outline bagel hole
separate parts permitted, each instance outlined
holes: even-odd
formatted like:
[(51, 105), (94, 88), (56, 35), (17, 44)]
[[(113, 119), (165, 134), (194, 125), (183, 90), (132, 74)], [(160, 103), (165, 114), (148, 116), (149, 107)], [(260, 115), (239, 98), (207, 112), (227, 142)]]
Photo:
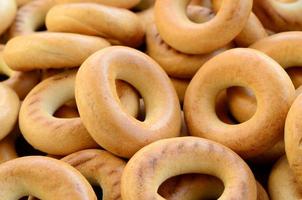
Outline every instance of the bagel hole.
[(104, 199), (103, 198), (103, 192), (101, 187), (97, 185), (92, 185), (92, 187), (96, 195), (98, 200)]
[(4, 81), (10, 78), (8, 77), (10, 76), (8, 76), (4, 74), (0, 74), (0, 82)]
[(290, 77), (296, 89), (300, 86), (302, 85), (302, 68), (300, 67), (289, 67), (291, 68), (287, 68), (286, 71)]
[(226, 89), (226, 96), (221, 96), (222, 94), (220, 93), (217, 95), (216, 100), (216, 113), (219, 119), (225, 123), (229, 124), (233, 124), (233, 125), (246, 122), (247, 121), (252, 118), (256, 111), (257, 107), (257, 100), (252, 89), (244, 87), (238, 86), (234, 86)]
[(137, 120), (142, 121), (144, 121), (146, 118), (146, 111), (145, 104), (143, 98), (141, 98), (139, 102), (139, 112), (137, 118)]
[(213, 176), (202, 174), (184, 174), (172, 177), (164, 181), (160, 186), (158, 190), (159, 195), (166, 199), (177, 199), (181, 199), (185, 198), (181, 195), (185, 195), (186, 199), (189, 195), (191, 200), (192, 199), (215, 200), (223, 194), (224, 188), (223, 182), (219, 179)]
[(64, 105), (63, 105), (56, 110), (53, 116), (59, 118), (75, 118), (79, 117), (79, 113), (75, 102), (75, 99), (72, 99), (64, 103)]
[(227, 91), (225, 90), (223, 90), (217, 95), (216, 100), (215, 109), (217, 117), (223, 122), (227, 124), (238, 124), (238, 122), (232, 114), (228, 104), (227, 93)]

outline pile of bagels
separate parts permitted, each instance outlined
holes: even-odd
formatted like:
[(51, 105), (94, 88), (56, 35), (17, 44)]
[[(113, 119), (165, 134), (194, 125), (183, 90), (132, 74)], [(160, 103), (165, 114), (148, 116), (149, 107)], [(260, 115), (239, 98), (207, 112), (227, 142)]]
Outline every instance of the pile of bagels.
[(240, 200), (302, 200), (302, 67), (302, 0), (0, 0), (0, 200), (98, 200), (195, 200), (199, 199)]

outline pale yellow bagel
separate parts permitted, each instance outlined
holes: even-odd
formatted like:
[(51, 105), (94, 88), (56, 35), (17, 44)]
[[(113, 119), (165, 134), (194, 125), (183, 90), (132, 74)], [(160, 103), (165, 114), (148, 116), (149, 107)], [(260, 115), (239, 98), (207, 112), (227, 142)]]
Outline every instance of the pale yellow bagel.
[(20, 105), (20, 101), (16, 93), (10, 88), (2, 83), (0, 83), (0, 122), (1, 126), (0, 133), (0, 140), (7, 136), (13, 129), (17, 121), (19, 110)]
[[(286, 115), (294, 98), (295, 90), (293, 85), (289, 77), (279, 64), (269, 57), (258, 51), (250, 49), (241, 49), (239, 48), (226, 51), (213, 58), (203, 65), (191, 81), (187, 89), (185, 96), (184, 107), (185, 117), (189, 131), (192, 135), (207, 138), (216, 141), (225, 145), (232, 149), (244, 158), (253, 157), (258, 155), (268, 150), (281, 139)], [(256, 114), (249, 120), (243, 123), (235, 125), (230, 125), (222, 122), (217, 116), (215, 110), (215, 99), (221, 90), (234, 86), (240, 86), (252, 88), (257, 97), (258, 104)]]
[(30, 34), (36, 31), (42, 26), (44, 25), (46, 15), (50, 8), (54, 5), (54, 1), (52, 0), (34, 0), (22, 7), (17, 11), (17, 14), (15, 20), (10, 29), (10, 37), (14, 37), (22, 35)]
[(38, 71), (24, 72), (20, 72), (11, 70), (4, 61), (3, 59), (2, 52), (0, 52), (0, 74), (3, 75), (7, 76), (7, 79), (0, 81), (4, 84), (12, 88), (18, 95), (22, 101), (29, 92), (40, 80), (40, 74)]
[(191, 0), (157, 0), (155, 6), (155, 21), (159, 32), (164, 41), (174, 48), (182, 52), (190, 54), (202, 54), (211, 52), (228, 44), (241, 32), (245, 25), (251, 12), (252, 4), (252, 0), (224, 0), (217, 14), (214, 18), (207, 22), (199, 24), (190, 21), (186, 15), (186, 8), (190, 1)]
[[(69, 119), (52, 117), (56, 110), (66, 102), (74, 98), (74, 85), (76, 73), (72, 71), (54, 76), (42, 82), (33, 89), (25, 99), (20, 110), (19, 121), (20, 129), (23, 135), (28, 142), (37, 149), (49, 154), (58, 155), (66, 155), (84, 149), (97, 147), (96, 143), (90, 136), (79, 117)], [(138, 111), (138, 97), (135, 91), (126, 86), (123, 85), (119, 87), (122, 96), (121, 101), (129, 114), (135, 116)]]
[(285, 126), (285, 149), (289, 164), (296, 178), (298, 184), (301, 189), (302, 187), (302, 178), (301, 173), (302, 165), (301, 158), (302, 152), (300, 147), (301, 145), (300, 144), (302, 136), (301, 131), (302, 129), (300, 121), (302, 114), (301, 116), (302, 95), (300, 94), (296, 99), (292, 105), (288, 113)]
[[(302, 51), (302, 32), (286, 32), (282, 33), (276, 34), (258, 41), (249, 47), (261, 51), (269, 56), (279, 63), (285, 70), (291, 67), (302, 66), (302, 59), (301, 55)], [(231, 112), (238, 121), (242, 122), (247, 120), (253, 115), (256, 110), (257, 105), (256, 100), (252, 92), (244, 88), (234, 88), (228, 89), (229, 104)]]
[(8, 27), (12, 24), (14, 19), (16, 15), (17, 9), (16, 1), (14, 0), (1, 0), (0, 3), (0, 17), (1, 21), (0, 26), (0, 36), (5, 32)]
[(146, 36), (147, 48), (147, 54), (160, 64), (161, 67), (166, 71), (168, 75), (178, 78), (192, 78), (194, 75), (203, 64), (211, 58), (221, 53), (226, 50), (231, 48), (232, 45), (227, 45), (227, 46), (213, 52), (206, 54), (193, 55), (182, 53), (176, 50), (163, 41), (157, 30), (155, 24), (148, 29)]
[(141, 1), (139, 0), (55, 0), (55, 2), (59, 4), (64, 3), (96, 3), (105, 5), (114, 7), (127, 8), (131, 8), (138, 4)]
[(297, 183), (295, 179), (295, 176), (290, 167), (286, 158), (286, 156), (283, 156), (273, 167), (269, 177), (268, 186), (269, 193), (271, 200), (295, 200), (302, 199), (302, 193), (300, 189), (298, 187)]
[[(181, 122), (181, 117), (179, 101), (177, 95), (169, 78), (157, 63), (143, 53), (127, 47), (116, 46), (104, 49), (94, 54), (86, 60), (80, 68), (76, 80), (76, 91), (75, 95), (78, 106), (79, 112), (85, 126), (91, 135), (98, 144), (109, 151), (121, 157), (130, 157), (137, 151), (144, 146), (157, 140), (164, 138), (175, 137), (180, 134)], [(146, 117), (144, 121), (140, 121), (127, 114), (123, 108), (114, 89), (116, 79), (124, 80), (129, 83), (138, 90), (144, 100), (146, 108)]]
[(302, 18), (301, 14), (302, 10), (302, 1), (300, 0), (287, 1), (275, 0), (254, 0), (254, 4), (253, 9), (255, 13), (260, 19), (265, 26), (265, 27), (277, 32), (286, 31), (298, 31), (302, 30)]
[(103, 48), (110, 46), (110, 44), (104, 39), (95, 37), (69, 33), (37, 33), (28, 35), (21, 36), (11, 39), (7, 44), (3, 52), (4, 60), (11, 69), (18, 71), (29, 71), (35, 69), (60, 68), (67, 68), (78, 67), (93, 53)]
[(143, 26), (140, 21), (136, 14), (130, 11), (125, 9), (112, 7), (90, 3), (75, 3), (69, 4), (58, 5), (52, 8), (48, 13), (46, 19), (46, 26), (49, 31), (58, 32), (66, 32), (77, 33), (87, 35), (93, 35), (102, 37), (106, 38), (110, 40), (118, 41), (120, 43), (128, 46), (137, 47), (143, 42), (144, 37), (144, 33)]
[(95, 200), (97, 199), (93, 190), (86, 179), (74, 168), (62, 161), (56, 160), (56, 159), (39, 156), (31, 156), (14, 159), (0, 165), (0, 188), (1, 186), (0, 194), (1, 198), (7, 200), (15, 200), (28, 195), (33, 195), (44, 200), (53, 200), (54, 198), (58, 200), (70, 199), (77, 200)]
[(121, 159), (116, 157), (108, 152), (103, 150), (89, 149), (91, 150), (85, 150), (71, 154), (61, 159), (62, 161), (66, 162), (78, 170), (92, 185), (97, 186), (101, 186), (103, 194), (102, 199), (105, 200), (121, 200), (121, 185), (120, 187), (121, 178), (126, 162)]
[(182, 174), (193, 173), (198, 173), (211, 175), (221, 179), (224, 184), (225, 188), (219, 199), (243, 199), (247, 200), (251, 199), (256, 200), (257, 196), (256, 182), (252, 173), (248, 166), (239, 156), (229, 149), (222, 145), (205, 139), (194, 137), (182, 137), (159, 140), (143, 148), (139, 151), (130, 159), (125, 168), (122, 177), (121, 188), (123, 200), (134, 200), (138, 199), (153, 200), (165, 200), (157, 192), (160, 185), (168, 178)]

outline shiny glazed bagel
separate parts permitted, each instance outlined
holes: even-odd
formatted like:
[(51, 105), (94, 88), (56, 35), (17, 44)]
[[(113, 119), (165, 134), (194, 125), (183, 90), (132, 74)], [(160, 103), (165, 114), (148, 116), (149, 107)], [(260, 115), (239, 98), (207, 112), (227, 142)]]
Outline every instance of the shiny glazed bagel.
[(193, 173), (207, 174), (220, 178), (225, 187), (223, 192), (219, 199), (243, 199), (247, 200), (251, 199), (256, 200), (257, 196), (256, 182), (251, 171), (244, 161), (236, 154), (228, 148), (219, 144), (205, 139), (194, 137), (181, 137), (159, 140), (143, 148), (139, 151), (130, 159), (125, 168), (122, 177), (121, 187), (123, 200), (133, 200), (137, 199), (154, 200), (165, 200), (157, 192), (160, 185), (168, 178), (182, 174)]
[[(85, 126), (96, 142), (104, 148), (117, 155), (123, 157), (130, 157), (141, 148), (146, 145), (160, 139), (178, 136), (180, 134), (181, 122), (181, 117), (179, 101), (177, 95), (169, 78), (160, 66), (148, 56), (136, 50), (126, 47), (117, 46), (104, 49), (92, 55), (83, 63), (78, 72), (76, 80), (76, 90), (75, 94), (79, 112)], [(128, 114), (122, 106), (115, 91), (115, 80), (122, 80), (132, 85), (141, 95), (145, 103), (146, 113), (146, 117), (144, 121), (139, 121)]]
[(253, 10), (260, 19), (265, 26), (267, 28), (277, 32), (286, 31), (298, 31), (302, 30), (302, 18), (301, 14), (302, 10), (302, 0), (254, 0)]
[(7, 136), (13, 129), (17, 121), (19, 110), (20, 105), (20, 101), (16, 93), (10, 88), (2, 83), (0, 83), (0, 122), (1, 126), (0, 133), (0, 140)]
[(55, 199), (60, 200), (68, 199), (81, 200), (95, 200), (97, 199), (93, 190), (86, 179), (74, 168), (62, 161), (51, 158), (39, 156), (30, 156), (26, 157), (18, 158), (7, 162), (0, 165), (0, 185), (1, 189), (0, 194), (1, 198), (7, 200), (15, 200), (28, 195), (33, 195), (40, 199), (51, 200)]
[(269, 193), (271, 200), (282, 200), (286, 199), (289, 200), (293, 200), (302, 199), (302, 193), (296, 182), (294, 173), (292, 171), (285, 156), (279, 159), (279, 160), (273, 167), (269, 177), (268, 183), (268, 187)]
[(168, 44), (164, 42), (157, 30), (155, 24), (148, 29), (146, 34), (147, 50), (147, 54), (159, 63), (162, 68), (166, 71), (168, 75), (178, 78), (192, 78), (194, 75), (203, 64), (211, 58), (226, 50), (231, 48), (232, 45), (228, 45), (211, 53), (205, 54), (194, 55), (182, 53), (169, 46)]
[(126, 164), (126, 162), (121, 159), (116, 157), (110, 153), (106, 151), (102, 150), (91, 149), (89, 150), (85, 150), (74, 153), (65, 157), (60, 160), (66, 162), (77, 169), (92, 185), (97, 186), (101, 186), (103, 194), (102, 199), (105, 200), (121, 200), (121, 187), (120, 185), (122, 173)]
[(40, 73), (36, 71), (26, 72), (20, 72), (11, 70), (6, 64), (3, 59), (2, 52), (0, 52), (0, 75), (8, 76), (6, 77), (8, 78), (1, 81), (1, 82), (6, 85), (12, 88), (18, 95), (22, 101), (29, 92), (40, 80)]
[(10, 29), (10, 37), (14, 37), (22, 35), (30, 34), (36, 31), (42, 26), (44, 25), (46, 15), (50, 8), (54, 5), (54, 1), (52, 0), (34, 0), (22, 7), (17, 11), (17, 14), (15, 20)]
[(190, 54), (200, 54), (209, 53), (230, 43), (241, 31), (245, 25), (251, 12), (252, 4), (252, 0), (224, 0), (217, 14), (214, 18), (207, 22), (199, 24), (190, 21), (186, 14), (186, 8), (190, 1), (191, 0), (157, 0), (155, 6), (155, 21), (159, 32), (164, 41), (174, 48), (182, 52)]
[(0, 26), (0, 36), (5, 32), (8, 27), (12, 24), (14, 19), (16, 15), (17, 9), (16, 1), (14, 0), (1, 0), (0, 3), (0, 17), (1, 21)]
[[(49, 78), (37, 85), (28, 95), (25, 99), (22, 105), (19, 116), (19, 125), (21, 131), (28, 142), (37, 149), (50, 154), (57, 155), (66, 155), (84, 149), (97, 147), (96, 143), (90, 136), (79, 117), (67, 119), (57, 118), (53, 116), (56, 110), (66, 102), (74, 98), (74, 85), (76, 73), (73, 71), (69, 71)], [(135, 116), (138, 111), (138, 97), (136, 93), (132, 88), (123, 85), (119, 87), (121, 97), (122, 95), (121, 102), (130, 114)]]
[[(291, 67), (302, 66), (302, 60), (301, 56), (302, 50), (302, 32), (285, 32), (273, 35), (269, 37), (262, 39), (250, 46), (252, 48), (261, 51), (269, 56), (279, 63), (285, 70)], [(228, 89), (229, 104), (231, 112), (238, 121), (242, 122), (247, 120), (253, 115), (256, 110), (257, 104), (255, 97), (251, 92), (244, 88), (235, 87)]]
[(292, 105), (288, 113), (285, 126), (285, 147), (286, 153), (290, 167), (292, 170), (296, 178), (298, 184), (301, 189), (302, 187), (302, 178), (301, 174), (302, 168), (302, 164), (301, 159), (302, 151), (300, 147), (301, 146), (300, 144), (302, 136), (302, 131), (301, 133), (302, 128), (300, 120), (302, 116), (301, 112), (302, 112), (301, 106), (302, 104), (302, 95), (300, 94), (296, 99)]
[[(293, 100), (295, 95), (295, 89), (289, 77), (279, 64), (269, 57), (258, 51), (250, 49), (241, 49), (239, 48), (226, 51), (208, 61), (197, 73), (191, 81), (187, 89), (185, 96), (184, 107), (185, 117), (189, 131), (192, 135), (202, 137), (216, 141), (232, 149), (244, 158), (253, 157), (265, 152), (281, 139), (283, 132), (283, 122), (285, 121), (286, 115)], [(256, 93), (258, 105), (256, 113), (251, 119), (243, 123), (235, 125), (230, 125), (222, 122), (217, 116), (215, 110), (215, 100), (220, 91), (233, 86), (249, 87)]]
[(144, 31), (143, 26), (140, 21), (137, 15), (129, 10), (90, 3), (74, 3), (72, 4), (68, 4), (58, 5), (52, 8), (48, 13), (46, 19), (46, 26), (49, 31), (58, 32), (67, 32), (98, 36), (105, 38), (109, 40), (117, 41), (120, 43), (128, 46), (137, 47), (143, 42), (144, 36)]
[(18, 71), (28, 71), (36, 69), (59, 68), (67, 68), (78, 67), (93, 53), (103, 48), (110, 46), (110, 44), (104, 39), (96, 37), (69, 33), (48, 33), (36, 33), (22, 36), (11, 39), (7, 44), (3, 52), (4, 60), (11, 69)]
[(58, 4), (65, 3), (96, 3), (105, 5), (114, 7), (127, 8), (131, 8), (138, 4), (141, 1), (139, 0), (56, 0), (54, 1)]

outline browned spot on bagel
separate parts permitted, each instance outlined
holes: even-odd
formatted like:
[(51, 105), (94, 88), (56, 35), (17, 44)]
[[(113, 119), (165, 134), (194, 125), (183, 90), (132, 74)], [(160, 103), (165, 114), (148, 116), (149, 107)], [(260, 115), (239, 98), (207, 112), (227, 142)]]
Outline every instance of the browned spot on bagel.
[(59, 123), (53, 127), (53, 131), (55, 131), (63, 127), (64, 127), (65, 124), (63, 123)]
[(118, 195), (112, 199), (116, 200), (121, 199), (121, 195), (120, 194)]
[(76, 168), (77, 167), (97, 157), (97, 155), (95, 154), (91, 155), (77, 156), (76, 157), (72, 158), (74, 157), (67, 159), (64, 160), (69, 163), (71, 165)]
[(115, 187), (120, 185), (121, 184), (119, 179), (118, 181), (114, 182), (112, 186)]
[(115, 169), (111, 170), (108, 174), (110, 176), (111, 176), (116, 173), (119, 172)]

